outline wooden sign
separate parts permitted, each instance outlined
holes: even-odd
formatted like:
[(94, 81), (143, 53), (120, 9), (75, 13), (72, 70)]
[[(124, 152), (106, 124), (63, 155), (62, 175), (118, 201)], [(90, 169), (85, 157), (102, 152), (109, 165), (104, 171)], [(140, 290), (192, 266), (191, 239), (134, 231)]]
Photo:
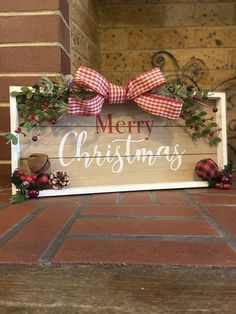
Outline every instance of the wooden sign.
[[(210, 101), (217, 102), (218, 111), (215, 115), (216, 122), (221, 129), (220, 136), (222, 140), (217, 146), (211, 146), (203, 139), (193, 142), (189, 132), (180, 120), (175, 121), (151, 115), (141, 110), (134, 103), (128, 103), (113, 105), (104, 105), (101, 114), (95, 117), (84, 117), (68, 115), (53, 126), (37, 127), (32, 130), (32, 134), (20, 138), (18, 146), (12, 145), (12, 171), (18, 167), (28, 169), (27, 157), (33, 153), (44, 153), (48, 155), (51, 165), (49, 172), (60, 170), (66, 171), (71, 179), (70, 187), (60, 190), (47, 189), (40, 192), (40, 196), (47, 196), (124, 191), (184, 188), (200, 187), (207, 186), (207, 183), (195, 176), (194, 171), (196, 163), (200, 160), (206, 158), (212, 158), (221, 167), (227, 164), (226, 133), (226, 120), (225, 93), (215, 93), (210, 96)], [(15, 97), (11, 97), (11, 131), (13, 132), (18, 126), (17, 106)], [(40, 139), (34, 143), (31, 139), (34, 134)], [(19, 87), (11, 87), (12, 91), (19, 90)]]

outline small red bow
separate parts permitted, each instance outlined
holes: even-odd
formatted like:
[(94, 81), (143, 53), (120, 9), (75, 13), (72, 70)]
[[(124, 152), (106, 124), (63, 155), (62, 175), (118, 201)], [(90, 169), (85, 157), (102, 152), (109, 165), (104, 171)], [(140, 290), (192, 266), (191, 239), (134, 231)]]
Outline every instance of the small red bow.
[(132, 100), (143, 110), (153, 115), (161, 116), (173, 119), (178, 119), (182, 108), (182, 101), (165, 96), (149, 93), (153, 89), (157, 88), (166, 83), (166, 81), (162, 73), (159, 68), (154, 68), (146, 72), (136, 76), (130, 79), (126, 87), (119, 86), (109, 83), (104, 77), (94, 70), (92, 69), (80, 66), (76, 73), (74, 81), (79, 87), (86, 88), (98, 94), (91, 99), (84, 100), (70, 97), (68, 103), (68, 113), (74, 115), (89, 116), (98, 115), (100, 112), (105, 101), (111, 104), (119, 103), (123, 103), (128, 100)]

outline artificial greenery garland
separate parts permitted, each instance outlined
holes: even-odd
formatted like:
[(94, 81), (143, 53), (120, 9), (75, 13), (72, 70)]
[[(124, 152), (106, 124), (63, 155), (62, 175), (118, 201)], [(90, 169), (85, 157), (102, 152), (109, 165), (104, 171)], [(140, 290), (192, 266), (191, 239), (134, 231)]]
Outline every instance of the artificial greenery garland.
[[(17, 101), (17, 107), (19, 115), (19, 127), (15, 130), (15, 134), (11, 133), (7, 133), (5, 137), (14, 144), (19, 143), (16, 134), (21, 134), (25, 136), (26, 132), (30, 132), (33, 127), (40, 126), (45, 123), (54, 125), (60, 119), (67, 114), (68, 98), (73, 97), (87, 99), (94, 97), (96, 94), (87, 89), (78, 87), (74, 82), (72, 75), (61, 76), (56, 82), (51, 81), (47, 76), (43, 77), (40, 85), (35, 85), (31, 87), (22, 87), (20, 92), (15, 91), (11, 93), (11, 96), (15, 96)], [(200, 89), (190, 86), (186, 86), (176, 83), (175, 85), (171, 84), (166, 84), (162, 87), (149, 91), (152, 93), (171, 97), (177, 99), (182, 99), (183, 103), (180, 118), (184, 120), (186, 126), (189, 130), (193, 140), (204, 138), (208, 140), (210, 145), (218, 144), (221, 140), (218, 136), (220, 130), (212, 117), (207, 118), (207, 112), (202, 109), (207, 102), (209, 91)], [(32, 140), (37, 142), (37, 136), (33, 136)], [(213, 107), (212, 111), (216, 112), (217, 108)]]

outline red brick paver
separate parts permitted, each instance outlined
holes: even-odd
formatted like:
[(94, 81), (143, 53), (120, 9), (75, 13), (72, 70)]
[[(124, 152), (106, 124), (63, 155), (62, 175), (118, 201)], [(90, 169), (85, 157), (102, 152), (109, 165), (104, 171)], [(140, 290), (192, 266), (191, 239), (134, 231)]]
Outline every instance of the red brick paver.
[(0, 263), (33, 263), (37, 261), (43, 253), (50, 243), (55, 236), (59, 231), (70, 216), (75, 210), (76, 206), (56, 206), (54, 207), (49, 207), (37, 217), (33, 220), (24, 228), (20, 231), (11, 239), (0, 247)]
[(161, 204), (176, 204), (187, 205), (189, 204), (189, 200), (183, 194), (181, 190), (163, 190), (165, 191), (160, 191), (156, 192), (157, 197), (159, 200)]
[(9, 191), (0, 191), (0, 264), (10, 263), (17, 264), (68, 263), (96, 263), (171, 265), (186, 265), (236, 267), (236, 188), (229, 191), (210, 189), (186, 189), (184, 190), (148, 191), (115, 193), (106, 193), (94, 195), (80, 195), (76, 196), (43, 198), (27, 201), (19, 205), (9, 205), (8, 200)]
[(1, 236), (6, 232), (8, 231), (18, 223), (26, 217), (35, 210), (35, 204), (29, 204), (25, 203), (23, 207), (23, 205), (12, 205), (1, 210), (0, 213), (0, 236)]
[(115, 234), (138, 235), (182, 235), (215, 236), (219, 236), (219, 234), (208, 222), (204, 221), (178, 221), (174, 220), (170, 222), (169, 220), (130, 220), (118, 219), (114, 220), (108, 219), (98, 219), (100, 220), (92, 219), (78, 219), (70, 231), (71, 233), (82, 234)]
[(230, 266), (236, 266), (236, 255), (227, 244), (221, 243), (203, 242), (171, 241), (145, 241), (141, 240), (137, 241), (133, 240), (97, 240), (85, 239), (87, 240), (68, 239), (63, 244), (61, 248), (54, 257), (53, 262), (58, 263), (103, 263), (107, 264), (111, 263), (124, 264), (122, 263), (133, 264), (148, 264), (152, 265), (156, 264), (185, 265), (207, 265)]
[(217, 206), (219, 207), (206, 206), (207, 209), (210, 214), (232, 235), (236, 236), (236, 206), (230, 207), (232, 206)]
[(235, 205), (236, 207), (236, 195), (230, 195), (222, 194), (220, 195), (199, 195), (195, 196), (194, 194), (193, 198), (196, 203), (203, 204), (220, 204), (231, 205)]
[(146, 191), (143, 191), (139, 192), (133, 192), (125, 193), (124, 196), (124, 200), (125, 204), (151, 204), (151, 199), (150, 192)]
[(168, 216), (197, 217), (201, 217), (201, 215), (194, 205), (183, 206), (177, 205), (150, 205), (144, 204), (126, 205), (122, 204), (114, 205), (100, 205), (88, 204), (82, 212), (82, 215), (93, 215), (116, 216)]

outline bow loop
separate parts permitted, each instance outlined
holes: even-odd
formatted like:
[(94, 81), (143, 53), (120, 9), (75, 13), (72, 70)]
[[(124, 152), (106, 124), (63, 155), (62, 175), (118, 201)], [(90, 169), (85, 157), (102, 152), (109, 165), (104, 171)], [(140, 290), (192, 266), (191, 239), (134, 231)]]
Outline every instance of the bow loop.
[(108, 88), (109, 84), (107, 80), (100, 74), (94, 70), (92, 69), (81, 66), (78, 70), (75, 75), (74, 81), (76, 85), (80, 87), (87, 88), (105, 97), (107, 96)]
[(105, 101), (111, 104), (118, 103), (123, 103), (128, 100), (132, 100), (143, 110), (151, 114), (166, 117), (172, 119), (178, 119), (182, 108), (182, 100), (179, 100), (165, 96), (149, 93), (153, 89), (157, 88), (166, 83), (166, 81), (162, 73), (158, 67), (136, 76), (129, 80), (126, 88), (124, 87), (109, 83), (104, 77), (92, 69), (80, 66), (76, 73), (74, 81), (79, 87), (87, 88), (97, 93), (97, 95), (91, 99), (87, 100), (79, 99), (72, 97), (68, 99), (68, 114), (85, 116), (98, 115), (100, 112)]
[(127, 90), (128, 90), (127, 94), (127, 98), (129, 99), (133, 99), (151, 90), (161, 86), (166, 83), (166, 81), (162, 73), (159, 68), (154, 68), (144, 73), (138, 75), (130, 79), (127, 85)]

